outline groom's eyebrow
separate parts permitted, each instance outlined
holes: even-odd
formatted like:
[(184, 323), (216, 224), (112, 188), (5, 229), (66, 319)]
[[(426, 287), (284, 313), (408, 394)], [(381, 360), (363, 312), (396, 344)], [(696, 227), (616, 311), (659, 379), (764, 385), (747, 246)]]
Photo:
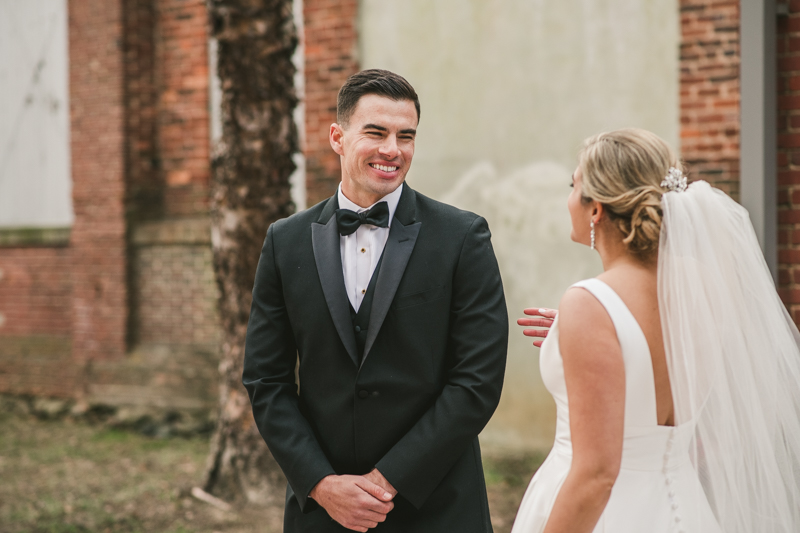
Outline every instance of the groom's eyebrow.
[[(378, 130), (384, 132), (388, 132), (388, 128), (374, 124), (365, 124), (362, 129), (367, 130), (371, 129)], [(408, 134), (415, 135), (417, 130), (411, 128), (400, 130), (399, 134)]]

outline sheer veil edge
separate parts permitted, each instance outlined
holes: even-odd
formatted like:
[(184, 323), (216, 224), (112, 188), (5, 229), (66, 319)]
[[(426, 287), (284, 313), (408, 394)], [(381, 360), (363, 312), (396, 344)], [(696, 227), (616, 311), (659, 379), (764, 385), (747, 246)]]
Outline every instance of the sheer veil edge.
[(695, 505), (707, 499), (724, 533), (792, 533), (800, 531), (800, 333), (778, 297), (746, 210), (720, 191), (701, 181), (691, 184), (686, 191), (665, 193), (662, 198), (663, 216), (658, 265), (658, 294), (670, 377), (674, 399), (676, 426), (693, 425), (690, 456), (700, 478), (703, 494), (684, 504)]

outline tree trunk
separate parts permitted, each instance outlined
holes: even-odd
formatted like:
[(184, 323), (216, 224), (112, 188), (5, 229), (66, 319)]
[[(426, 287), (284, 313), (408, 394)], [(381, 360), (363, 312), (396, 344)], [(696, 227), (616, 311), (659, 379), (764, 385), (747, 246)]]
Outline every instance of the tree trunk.
[(241, 382), (245, 338), (255, 271), (268, 225), (293, 213), (294, 206), (291, 200), (289, 179), (295, 167), (291, 156), (298, 150), (297, 130), (292, 116), (297, 102), (293, 79), (296, 70), (291, 58), (297, 43), (291, 0), (209, 0), (210, 33), (218, 42), (217, 68), (222, 90), (222, 139), (213, 149), (211, 198), (213, 263), (220, 294), (219, 307), (223, 336), (220, 367), (220, 412), (208, 462), (204, 490), (228, 501), (243, 500), (264, 503), (283, 498), (285, 480), (255, 426), (247, 394)]

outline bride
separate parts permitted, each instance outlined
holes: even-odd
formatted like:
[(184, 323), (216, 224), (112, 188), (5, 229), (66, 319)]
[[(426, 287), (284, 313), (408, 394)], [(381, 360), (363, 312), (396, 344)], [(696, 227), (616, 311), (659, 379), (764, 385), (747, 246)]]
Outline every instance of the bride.
[(746, 211), (720, 191), (701, 181), (687, 186), (678, 161), (666, 143), (651, 132), (627, 128), (588, 138), (581, 152), (568, 203), (572, 224), (572, 239), (598, 250), (605, 270), (599, 277), (574, 284), (563, 296), (557, 316), (547, 310), (526, 310), (526, 314), (540, 316), (517, 321), (524, 326), (550, 326), (550, 330), (525, 330), (528, 336), (546, 336), (540, 355), (541, 375), (557, 406), (556, 438), (552, 450), (531, 481), (520, 506), (512, 533), (600, 532), (787, 533), (800, 531), (800, 334), (777, 296)]

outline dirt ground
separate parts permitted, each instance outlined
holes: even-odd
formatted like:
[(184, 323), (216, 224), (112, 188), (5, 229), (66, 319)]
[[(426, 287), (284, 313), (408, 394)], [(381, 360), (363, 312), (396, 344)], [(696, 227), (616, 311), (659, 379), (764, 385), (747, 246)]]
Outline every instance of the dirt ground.
[[(228, 513), (190, 497), (190, 489), (201, 482), (209, 441), (204, 437), (159, 439), (67, 419), (47, 421), (0, 412), (0, 533), (156, 532), (177, 533), (276, 533), (281, 531), (282, 501), (272, 506), (241, 506)], [(484, 461), (493, 523), (496, 533), (507, 533), (528, 480), (541, 460), (540, 456), (510, 457), (487, 456)]]

